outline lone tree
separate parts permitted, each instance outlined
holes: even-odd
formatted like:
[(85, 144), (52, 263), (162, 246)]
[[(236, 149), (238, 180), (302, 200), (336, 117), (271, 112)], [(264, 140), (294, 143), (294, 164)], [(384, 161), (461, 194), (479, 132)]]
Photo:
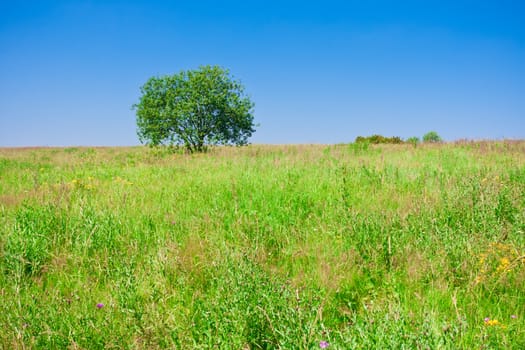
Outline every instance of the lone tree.
[(189, 152), (201, 152), (206, 150), (208, 145), (247, 145), (247, 139), (255, 132), (253, 120), (253, 104), (249, 98), (244, 92), (244, 88), (239, 81), (234, 80), (229, 71), (217, 66), (202, 66), (196, 70), (182, 71), (177, 74), (150, 78), (141, 88), (142, 95), (138, 103), (133, 106), (137, 116), (138, 135), (141, 142), (154, 146), (163, 145), (184, 145)]

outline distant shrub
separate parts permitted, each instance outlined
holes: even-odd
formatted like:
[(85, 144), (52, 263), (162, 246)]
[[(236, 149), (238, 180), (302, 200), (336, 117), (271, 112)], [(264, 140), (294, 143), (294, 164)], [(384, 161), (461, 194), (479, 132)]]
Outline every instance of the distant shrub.
[(420, 140), (419, 137), (415, 136), (411, 137), (406, 140), (406, 142), (412, 144), (415, 148), (419, 142), (420, 144)]
[(380, 135), (376, 134), (374, 135), (365, 137), (361, 136), (359, 136), (355, 139), (355, 143), (362, 143), (381, 144), (403, 144), (404, 142), (401, 138), (397, 136), (391, 137), (387, 137)]
[(426, 143), (434, 143), (441, 142), (442, 140), (442, 138), (434, 131), (430, 131), (423, 136), (423, 141)]

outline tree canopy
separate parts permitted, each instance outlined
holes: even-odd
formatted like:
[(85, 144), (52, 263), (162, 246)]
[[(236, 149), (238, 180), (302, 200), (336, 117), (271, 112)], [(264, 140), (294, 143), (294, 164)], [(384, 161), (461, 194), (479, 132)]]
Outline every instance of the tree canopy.
[(423, 136), (423, 141), (429, 143), (434, 143), (441, 142), (442, 140), (442, 139), (437, 132), (433, 131), (430, 131)]
[(138, 103), (132, 106), (136, 111), (137, 119), (138, 135), (141, 142), (154, 146), (161, 145), (183, 145), (189, 152), (198, 152), (205, 151), (208, 145), (246, 145), (249, 137), (255, 132), (253, 120), (253, 103), (245, 93), (242, 84), (231, 76), (229, 71), (218, 66), (202, 66), (196, 70), (182, 71), (177, 74), (150, 78), (141, 88), (142, 94)]

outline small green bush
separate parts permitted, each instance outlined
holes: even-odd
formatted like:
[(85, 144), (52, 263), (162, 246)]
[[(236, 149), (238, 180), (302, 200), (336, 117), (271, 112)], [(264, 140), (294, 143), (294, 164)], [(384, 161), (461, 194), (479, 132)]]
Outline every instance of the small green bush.
[(442, 142), (442, 138), (438, 135), (438, 133), (434, 131), (430, 131), (423, 136), (423, 141), (426, 143), (435, 143)]
[(359, 136), (355, 139), (355, 143), (360, 143), (381, 144), (403, 144), (404, 142), (401, 138), (397, 136), (389, 137), (381, 136), (383, 135), (373, 134), (375, 135), (365, 137), (361, 136)]
[(419, 142), (420, 144), (420, 140), (419, 137), (415, 136), (411, 137), (406, 140), (406, 142), (412, 144), (415, 148)]

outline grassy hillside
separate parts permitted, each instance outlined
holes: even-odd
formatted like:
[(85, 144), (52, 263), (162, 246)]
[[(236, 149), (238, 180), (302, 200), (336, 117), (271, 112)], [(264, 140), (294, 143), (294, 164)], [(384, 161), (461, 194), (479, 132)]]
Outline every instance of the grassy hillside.
[(371, 146), (364, 144), (325, 146), (256, 146), (216, 149), (207, 154), (176, 155), (140, 148), (0, 149), (0, 339), (0, 348), (80, 348), (84, 349), (123, 348), (317, 349), (328, 345), (328, 349), (415, 348), (426, 349), (525, 348), (525, 142), (482, 142), (411, 147), (407, 145)]

